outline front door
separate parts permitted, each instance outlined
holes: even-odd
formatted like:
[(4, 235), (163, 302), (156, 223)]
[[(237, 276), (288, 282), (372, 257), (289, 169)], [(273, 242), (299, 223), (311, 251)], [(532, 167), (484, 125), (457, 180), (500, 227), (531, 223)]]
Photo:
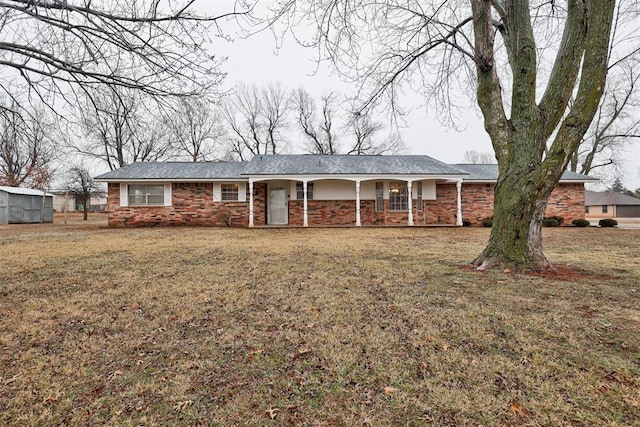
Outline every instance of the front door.
[(287, 224), (287, 210), (286, 189), (283, 187), (271, 187), (269, 190), (269, 213), (268, 211), (269, 224)]

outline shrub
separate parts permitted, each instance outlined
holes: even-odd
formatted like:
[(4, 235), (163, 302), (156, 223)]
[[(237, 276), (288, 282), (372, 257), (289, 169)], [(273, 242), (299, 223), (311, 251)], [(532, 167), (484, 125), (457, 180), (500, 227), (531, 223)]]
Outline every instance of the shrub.
[(543, 226), (548, 227), (556, 227), (560, 226), (560, 223), (557, 218), (553, 217), (548, 217), (550, 218), (544, 218), (542, 224)]
[(492, 227), (493, 222), (493, 218), (491, 217), (489, 218), (487, 218), (482, 221), (482, 225), (485, 227)]
[(599, 222), (600, 227), (614, 227), (618, 225), (618, 223), (615, 219), (607, 218), (605, 219), (601, 219)]
[(576, 219), (575, 218), (572, 222), (573, 225), (577, 227), (586, 227), (590, 226), (590, 222), (588, 220), (580, 218)]
[(552, 216), (548, 217), (551, 219), (555, 219), (558, 223), (560, 225), (562, 225), (564, 221), (564, 217), (555, 215), (557, 216)]

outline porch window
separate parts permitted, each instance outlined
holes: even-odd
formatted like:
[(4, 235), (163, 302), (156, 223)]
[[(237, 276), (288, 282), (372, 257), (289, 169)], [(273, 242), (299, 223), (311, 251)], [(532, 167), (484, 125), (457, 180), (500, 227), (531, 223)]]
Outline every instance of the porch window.
[(602, 208), (602, 213), (608, 213), (608, 205), (603, 205)]
[(238, 184), (221, 184), (221, 201), (238, 201), (239, 188)]
[[(303, 183), (301, 182), (297, 182), (296, 185), (296, 196), (297, 200), (303, 200), (304, 198), (304, 190)], [(308, 182), (307, 185), (307, 199), (309, 200), (313, 200), (314, 185), (312, 182)]]
[(389, 190), (390, 210), (395, 211), (404, 211), (408, 210), (408, 192), (406, 183), (402, 182), (391, 182), (389, 185)]
[(418, 211), (422, 211), (423, 209), (423, 205), (422, 186), (422, 182), (417, 182), (417, 186), (416, 190), (417, 194), (417, 209)]
[(128, 186), (128, 206), (164, 206), (164, 184), (158, 184), (152, 185), (150, 184), (133, 184)]
[(384, 187), (383, 182), (376, 182), (376, 197), (375, 210), (381, 213), (384, 209)]
[(587, 213), (588, 215), (589, 211), (589, 206), (585, 206), (585, 213)]

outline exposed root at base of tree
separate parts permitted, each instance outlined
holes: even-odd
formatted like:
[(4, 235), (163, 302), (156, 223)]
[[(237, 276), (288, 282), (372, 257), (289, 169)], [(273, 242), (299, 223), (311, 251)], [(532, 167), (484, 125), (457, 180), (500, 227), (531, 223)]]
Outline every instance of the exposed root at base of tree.
[(492, 256), (485, 256), (482, 254), (470, 263), (479, 271), (483, 271), (493, 269), (499, 269), (505, 271), (515, 271), (519, 272), (532, 271), (542, 271), (553, 270), (554, 266), (544, 257), (540, 259), (527, 262), (518, 262), (505, 260), (501, 258)]
[[(606, 280), (610, 280), (611, 276), (597, 274), (593, 274), (581, 270), (573, 266), (564, 264), (552, 264), (547, 263), (547, 267), (543, 268), (529, 269), (512, 269), (508, 267), (503, 267), (502, 270), (505, 273), (513, 274), (517, 273), (549, 280), (554, 280), (572, 282), (577, 282), (589, 279)], [(469, 264), (461, 267), (465, 270), (472, 272), (485, 272), (489, 269), (480, 269), (477, 265)], [(496, 264), (491, 268), (499, 269)]]

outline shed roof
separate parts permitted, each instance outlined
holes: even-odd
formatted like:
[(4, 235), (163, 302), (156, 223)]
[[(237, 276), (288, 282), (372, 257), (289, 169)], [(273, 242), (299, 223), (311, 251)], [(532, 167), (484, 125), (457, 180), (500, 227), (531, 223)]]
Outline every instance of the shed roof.
[(451, 175), (466, 176), (466, 172), (456, 167), (424, 155), (360, 155), (263, 155), (254, 157), (249, 164), (245, 172), (246, 175)]
[[(455, 164), (456, 167), (465, 171), (470, 175), (463, 180), (467, 181), (496, 181), (498, 177), (498, 164)], [(561, 177), (560, 181), (565, 182), (585, 182), (596, 181), (599, 179), (569, 171), (565, 171)]]
[(586, 190), (585, 193), (585, 206), (593, 206), (624, 205), (631, 206), (640, 205), (640, 199), (625, 194), (612, 191), (598, 192), (590, 191)]
[[(35, 189), (24, 188), (20, 187), (16, 187), (0, 186), (0, 191), (6, 192), (10, 194), (24, 195), (39, 196), (43, 196), (43, 191)], [(54, 195), (47, 193), (47, 197)]]

